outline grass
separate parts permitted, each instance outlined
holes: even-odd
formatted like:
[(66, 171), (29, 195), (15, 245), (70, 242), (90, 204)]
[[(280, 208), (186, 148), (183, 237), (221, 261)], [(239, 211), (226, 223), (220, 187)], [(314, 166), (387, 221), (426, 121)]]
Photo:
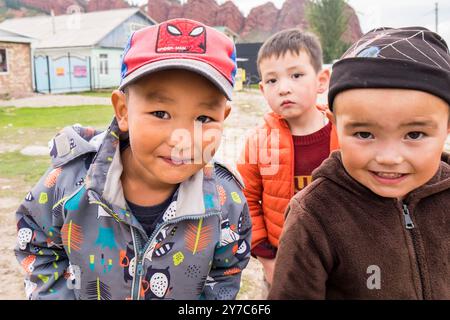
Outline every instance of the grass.
[(45, 156), (33, 157), (23, 155), (18, 151), (12, 152), (0, 154), (0, 163), (2, 164), (0, 167), (0, 177), (10, 179), (21, 177), (24, 182), (30, 183), (36, 182), (40, 177), (46, 170), (50, 165), (50, 157)]
[[(53, 107), (43, 108), (18, 108), (12, 107), (0, 108), (0, 129), (4, 127), (23, 128), (61, 128), (68, 125), (79, 123), (85, 126), (103, 126), (108, 125), (112, 118), (113, 114), (113, 110), (111, 106), (92, 105), (90, 106)], [(0, 139), (2, 134), (0, 131)]]
[[(64, 127), (78, 123), (84, 126), (91, 126), (101, 129), (106, 129), (111, 121), (113, 114), (112, 106), (97, 106), (92, 106), (57, 107), (43, 108), (16, 108), (12, 107), (0, 108), (0, 144), (15, 144), (19, 145), (23, 148), (28, 145), (35, 145), (46, 146), (48, 141), (60, 130)], [(14, 185), (19, 184), (23, 182), (27, 184), (34, 184), (46, 170), (50, 164), (50, 156), (36, 156), (34, 157), (22, 155), (19, 151), (12, 152), (0, 153), (0, 178), (4, 178), (12, 180)]]

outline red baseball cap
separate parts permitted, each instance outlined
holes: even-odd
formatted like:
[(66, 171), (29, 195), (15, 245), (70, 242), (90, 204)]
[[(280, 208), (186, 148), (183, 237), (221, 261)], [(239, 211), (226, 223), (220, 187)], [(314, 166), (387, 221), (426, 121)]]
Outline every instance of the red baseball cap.
[(221, 90), (228, 100), (231, 100), (237, 67), (236, 62), (236, 50), (233, 41), (221, 32), (213, 28), (196, 21), (187, 19), (172, 19), (153, 26), (142, 28), (132, 34), (123, 53), (122, 62), (120, 90), (145, 75), (158, 71), (169, 69), (186, 69), (200, 74), (208, 79)]

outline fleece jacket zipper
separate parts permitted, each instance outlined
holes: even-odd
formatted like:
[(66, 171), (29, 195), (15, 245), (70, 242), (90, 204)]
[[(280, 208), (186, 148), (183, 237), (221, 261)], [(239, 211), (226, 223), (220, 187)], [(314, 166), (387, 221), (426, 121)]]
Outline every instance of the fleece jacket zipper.
[(426, 281), (423, 268), (422, 266), (423, 264), (422, 258), (420, 254), (421, 250), (420, 249), (418, 235), (416, 231), (416, 227), (412, 219), (411, 213), (409, 209), (407, 204), (402, 203), (402, 208), (404, 220), (405, 228), (407, 229), (412, 241), (413, 253), (415, 257), (416, 262), (419, 274), (420, 282), (420, 289), (422, 296), (420, 298), (425, 299), (429, 298), (427, 294), (425, 289)]

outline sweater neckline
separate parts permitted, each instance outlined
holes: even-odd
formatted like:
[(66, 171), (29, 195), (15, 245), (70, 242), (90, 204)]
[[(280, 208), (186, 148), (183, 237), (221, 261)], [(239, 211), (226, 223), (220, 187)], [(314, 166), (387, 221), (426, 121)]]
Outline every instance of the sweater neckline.
[(301, 146), (314, 144), (320, 142), (324, 140), (328, 140), (330, 136), (331, 130), (331, 122), (328, 122), (325, 126), (318, 130), (310, 134), (304, 135), (292, 135), (293, 141), (295, 146)]

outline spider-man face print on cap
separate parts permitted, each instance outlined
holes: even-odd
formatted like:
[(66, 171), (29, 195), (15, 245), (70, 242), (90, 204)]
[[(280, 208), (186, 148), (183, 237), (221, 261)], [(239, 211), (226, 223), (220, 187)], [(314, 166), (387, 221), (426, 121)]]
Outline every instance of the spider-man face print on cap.
[(193, 21), (178, 21), (178, 23), (168, 23), (159, 27), (157, 44), (156, 48), (156, 52), (160, 53), (175, 52), (205, 53), (206, 49), (206, 28)]
[(169, 69), (186, 69), (200, 74), (208, 79), (221, 90), (228, 100), (231, 100), (236, 71), (236, 53), (233, 41), (221, 32), (194, 20), (184, 19), (173, 19), (154, 26), (146, 27), (135, 32), (130, 38), (123, 54), (122, 63), (122, 79), (119, 90), (146, 75), (157, 71)]

